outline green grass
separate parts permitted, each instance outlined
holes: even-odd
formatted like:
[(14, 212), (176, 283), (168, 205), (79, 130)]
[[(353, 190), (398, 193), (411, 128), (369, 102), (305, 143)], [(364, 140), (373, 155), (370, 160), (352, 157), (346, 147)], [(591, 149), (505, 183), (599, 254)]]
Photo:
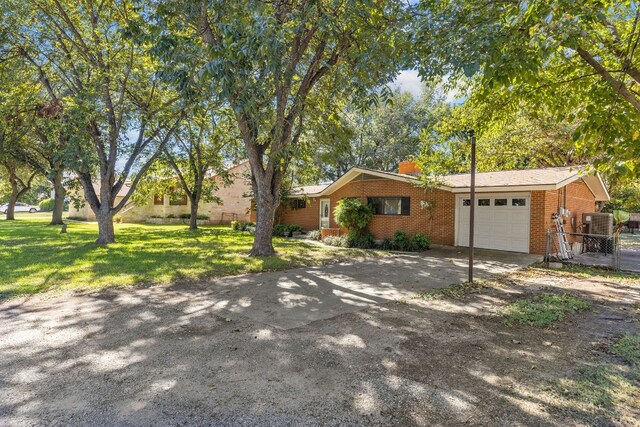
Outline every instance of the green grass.
[(191, 281), (241, 273), (279, 270), (308, 265), (318, 265), (378, 254), (365, 250), (327, 248), (303, 241), (281, 238), (273, 238), (277, 256), (258, 258), (246, 256), (252, 245), (253, 236), (243, 232), (235, 232), (223, 226), (202, 227), (197, 231), (191, 231), (183, 225), (160, 225), (116, 224), (116, 243), (106, 246), (96, 244), (97, 224), (69, 222), (67, 234), (60, 234), (60, 227), (48, 226), (49, 216), (45, 214), (19, 215), (16, 221), (0, 221), (0, 299), (49, 291), (64, 291), (74, 289), (95, 289), (107, 287), (146, 284), (158, 284)]
[(626, 362), (633, 365), (640, 365), (640, 335), (626, 335), (611, 347), (611, 353), (622, 358)]
[(446, 298), (457, 299), (469, 294), (472, 294), (480, 292), (485, 289), (506, 286), (510, 283), (504, 278), (499, 278), (502, 280), (491, 280), (477, 279), (472, 283), (466, 282), (453, 284), (443, 288), (439, 288), (431, 289), (417, 293), (414, 297), (425, 300), (433, 300)]
[(635, 425), (638, 421), (637, 416), (640, 412), (640, 335), (626, 335), (610, 346), (608, 353), (616, 355), (621, 359), (613, 359), (603, 353), (594, 364), (584, 365), (579, 368), (573, 377), (560, 379), (555, 386), (556, 394), (561, 400), (562, 406), (571, 411), (578, 411), (584, 414), (590, 414), (602, 416), (609, 420), (617, 420), (620, 425)]
[(608, 408), (612, 406), (613, 400), (611, 389), (615, 387), (621, 387), (620, 379), (610, 367), (603, 365), (597, 365), (595, 366), (584, 366), (579, 369), (576, 378), (566, 379), (568, 378), (561, 379), (558, 383), (558, 388), (563, 397), (588, 405), (592, 406)]
[(516, 276), (524, 277), (533, 276), (538, 276), (542, 274), (550, 276), (559, 276), (585, 278), (598, 277), (615, 280), (617, 282), (623, 284), (640, 285), (640, 274), (634, 273), (620, 272), (606, 269), (582, 266), (581, 265), (567, 264), (563, 265), (559, 270), (547, 268), (543, 263), (539, 263), (518, 272)]
[(545, 293), (516, 301), (500, 309), (498, 313), (505, 317), (505, 323), (510, 326), (517, 323), (540, 327), (544, 327), (561, 320), (567, 315), (576, 313), (590, 308), (590, 303), (582, 300), (572, 294), (568, 293), (557, 294)]

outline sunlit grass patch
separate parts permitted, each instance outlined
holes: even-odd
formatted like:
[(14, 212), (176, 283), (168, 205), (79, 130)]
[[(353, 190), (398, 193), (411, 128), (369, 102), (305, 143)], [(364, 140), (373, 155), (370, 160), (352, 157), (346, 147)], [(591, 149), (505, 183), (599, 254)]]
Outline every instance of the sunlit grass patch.
[(574, 314), (587, 309), (592, 305), (588, 302), (583, 300), (570, 293), (554, 294), (546, 293), (519, 300), (499, 309), (497, 313), (505, 318), (505, 323), (510, 326), (516, 323), (525, 324), (533, 326), (544, 327), (561, 320), (567, 315)]
[(572, 264), (563, 265), (561, 270), (551, 269), (547, 268), (543, 263), (539, 263), (522, 270), (516, 273), (516, 277), (520, 277), (524, 278), (531, 277), (537, 277), (542, 275), (562, 277), (573, 277), (582, 278), (601, 277), (621, 284), (640, 285), (640, 274), (614, 271), (600, 268), (589, 267)]
[(206, 226), (192, 232), (185, 225), (116, 224), (116, 242), (107, 246), (96, 244), (97, 224), (70, 221), (67, 234), (60, 234), (60, 227), (48, 226), (48, 217), (21, 218), (16, 221), (0, 221), (0, 299), (20, 295), (28, 295), (48, 291), (63, 291), (71, 289), (94, 289), (106, 287), (146, 284), (158, 284), (200, 280), (234, 274), (277, 270), (345, 261), (379, 255), (373, 252), (354, 249), (336, 249), (294, 239), (274, 238), (274, 244), (277, 254), (271, 257), (255, 258), (247, 256), (254, 238), (248, 233), (236, 232), (225, 226)]
[(431, 300), (447, 298), (456, 299), (469, 294), (479, 293), (483, 290), (490, 288), (503, 287), (509, 285), (508, 281), (500, 279), (493, 280), (477, 279), (472, 283), (466, 282), (453, 284), (443, 288), (439, 288), (422, 291), (416, 294), (415, 298), (427, 300)]

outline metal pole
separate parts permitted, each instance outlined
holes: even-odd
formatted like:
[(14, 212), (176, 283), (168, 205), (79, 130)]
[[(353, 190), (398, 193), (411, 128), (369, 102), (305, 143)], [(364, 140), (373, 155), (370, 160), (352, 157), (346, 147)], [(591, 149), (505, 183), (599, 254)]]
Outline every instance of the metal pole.
[(468, 131), (471, 143), (471, 164), (470, 187), (470, 209), (469, 240), (469, 261), (468, 282), (473, 284), (473, 273), (474, 251), (474, 225), (475, 203), (475, 183), (476, 161), (476, 140), (474, 130), (472, 129)]

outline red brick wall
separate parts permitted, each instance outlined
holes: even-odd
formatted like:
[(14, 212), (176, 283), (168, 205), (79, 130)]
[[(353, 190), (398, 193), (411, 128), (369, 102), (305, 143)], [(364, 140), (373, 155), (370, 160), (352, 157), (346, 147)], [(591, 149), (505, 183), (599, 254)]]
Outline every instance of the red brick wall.
[(596, 212), (596, 203), (594, 194), (591, 192), (586, 184), (580, 180), (572, 183), (567, 186), (567, 207), (570, 211), (570, 217), (566, 219), (565, 227), (567, 231), (574, 232), (581, 232), (579, 227), (582, 222), (582, 214), (588, 212)]
[(319, 229), (319, 198), (308, 198), (306, 202), (306, 207), (301, 209), (293, 209), (285, 203), (280, 205), (276, 212), (275, 223), (290, 224), (301, 225), (307, 231)]
[(585, 183), (580, 180), (569, 184), (559, 190), (537, 191), (532, 191), (531, 214), (530, 245), (530, 252), (536, 254), (544, 254), (546, 243), (546, 234), (548, 230), (555, 231), (555, 227), (552, 220), (552, 214), (557, 213), (559, 206), (564, 206), (564, 194), (565, 188), (567, 193), (567, 200), (566, 207), (570, 212), (570, 216), (565, 219), (564, 223), (566, 232), (580, 232), (579, 227), (581, 223), (582, 213), (595, 211), (596, 207), (595, 197), (588, 188)]
[[(358, 197), (366, 203), (367, 197), (384, 196), (398, 196), (411, 197), (410, 208), (411, 216), (393, 215), (375, 215), (370, 224), (370, 230), (376, 239), (391, 237), (396, 230), (402, 230), (411, 235), (420, 232), (427, 234), (435, 244), (453, 245), (455, 233), (455, 193), (439, 190), (427, 192), (410, 184), (386, 179), (375, 180), (354, 181), (344, 186), (325, 198), (329, 199), (332, 212), (339, 200), (345, 197)], [(555, 230), (551, 217), (558, 209), (558, 192), (563, 203), (563, 189), (557, 190), (531, 192), (530, 237), (530, 254), (544, 254), (547, 230)], [(582, 213), (594, 211), (596, 206), (595, 197), (581, 180), (567, 185), (567, 207), (571, 212), (571, 216), (566, 221), (566, 230), (570, 232), (576, 231), (581, 222)], [(277, 211), (276, 223), (297, 224), (308, 230), (319, 229), (319, 198), (314, 198), (307, 201), (307, 207), (303, 209), (293, 209), (283, 206)], [(430, 215), (428, 211), (420, 207), (423, 200), (435, 202), (435, 206)], [(331, 214), (330, 227), (339, 228)], [(574, 218), (574, 227), (570, 222)]]
[[(325, 198), (329, 199), (332, 212), (339, 200), (346, 197), (358, 197), (366, 204), (367, 197), (386, 196), (397, 196), (410, 197), (410, 215), (374, 215), (369, 228), (376, 239), (392, 237), (396, 230), (401, 230), (411, 235), (419, 232), (427, 234), (435, 244), (454, 245), (455, 201), (455, 194), (440, 190), (429, 192), (408, 183), (386, 179), (367, 180), (350, 182)], [(275, 221), (286, 224), (299, 224), (307, 230), (319, 229), (319, 198), (314, 198), (307, 201), (307, 207), (303, 209), (293, 209), (289, 207), (280, 207)], [(435, 207), (431, 216), (427, 210), (421, 208), (421, 201), (435, 202)], [(338, 228), (332, 213), (330, 220), (330, 227)]]
[[(547, 206), (548, 199), (545, 191), (531, 191), (531, 198), (530, 221), (530, 252), (536, 254), (544, 254), (546, 245), (546, 232), (548, 228), (547, 219), (548, 217), (550, 220), (550, 213), (547, 217), (548, 204)], [(555, 205), (552, 206), (555, 212)]]

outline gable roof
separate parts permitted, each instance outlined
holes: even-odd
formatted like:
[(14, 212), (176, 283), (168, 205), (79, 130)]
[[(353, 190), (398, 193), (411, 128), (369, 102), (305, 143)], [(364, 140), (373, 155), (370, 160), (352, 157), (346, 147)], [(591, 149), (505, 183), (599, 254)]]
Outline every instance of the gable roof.
[[(516, 191), (556, 190), (565, 186), (572, 182), (582, 179), (594, 195), (597, 201), (609, 201), (609, 195), (604, 184), (598, 174), (583, 165), (548, 168), (516, 170), (476, 173), (476, 191), (481, 192)], [(311, 197), (319, 197), (330, 194), (347, 183), (360, 176), (397, 180), (415, 185), (419, 184), (420, 180), (412, 175), (381, 171), (358, 167), (354, 167), (330, 185), (325, 185), (300, 187), (294, 190), (294, 195), (305, 195)], [(456, 193), (465, 193), (470, 191), (470, 174), (454, 174), (436, 178), (440, 182), (439, 189)]]

